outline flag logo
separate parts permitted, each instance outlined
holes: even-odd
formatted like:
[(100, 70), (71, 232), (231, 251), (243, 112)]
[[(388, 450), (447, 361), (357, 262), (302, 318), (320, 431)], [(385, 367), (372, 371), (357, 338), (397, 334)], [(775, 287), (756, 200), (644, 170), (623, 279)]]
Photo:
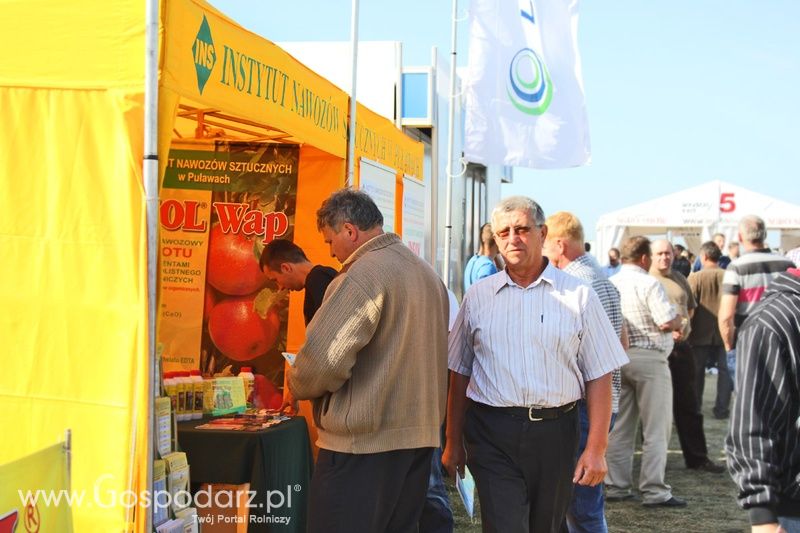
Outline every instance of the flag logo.
[(212, 70), (216, 62), (216, 54), (209, 24), (204, 14), (201, 25), (192, 47), (193, 58), (196, 70), (199, 94), (202, 94), (204, 88), (210, 76)]
[(507, 91), (509, 99), (516, 109), (528, 115), (540, 115), (546, 112), (552, 100), (553, 86), (547, 67), (535, 51), (530, 48), (523, 48), (516, 53), (509, 65)]

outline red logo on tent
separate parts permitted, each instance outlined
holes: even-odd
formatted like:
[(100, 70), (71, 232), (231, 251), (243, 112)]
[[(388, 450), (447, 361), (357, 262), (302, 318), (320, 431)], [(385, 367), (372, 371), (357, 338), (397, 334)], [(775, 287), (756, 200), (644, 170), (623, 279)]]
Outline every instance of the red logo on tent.
[(0, 533), (13, 533), (16, 529), (17, 522), (18, 518), (18, 512), (19, 511), (15, 510), (0, 517)]

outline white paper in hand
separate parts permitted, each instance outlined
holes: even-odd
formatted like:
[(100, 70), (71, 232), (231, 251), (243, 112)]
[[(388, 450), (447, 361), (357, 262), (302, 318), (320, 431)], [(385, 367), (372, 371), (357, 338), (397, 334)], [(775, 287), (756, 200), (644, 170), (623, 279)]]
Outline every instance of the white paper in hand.
[(463, 479), (457, 473), (456, 478), (456, 487), (468, 514), (470, 518), (474, 518), (475, 483), (470, 471), (465, 465), (464, 470), (465, 475)]
[(283, 357), (285, 358), (290, 366), (295, 366), (295, 362), (296, 354), (291, 353), (287, 352), (282, 352)]

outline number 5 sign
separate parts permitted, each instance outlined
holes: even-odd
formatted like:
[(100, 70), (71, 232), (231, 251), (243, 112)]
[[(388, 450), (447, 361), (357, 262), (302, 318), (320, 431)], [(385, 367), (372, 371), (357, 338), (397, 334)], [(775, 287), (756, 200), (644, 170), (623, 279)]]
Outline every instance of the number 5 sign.
[(735, 211), (736, 207), (735, 198), (734, 200), (735, 193), (721, 193), (720, 198), (719, 205), (719, 209), (721, 213), (730, 213)]

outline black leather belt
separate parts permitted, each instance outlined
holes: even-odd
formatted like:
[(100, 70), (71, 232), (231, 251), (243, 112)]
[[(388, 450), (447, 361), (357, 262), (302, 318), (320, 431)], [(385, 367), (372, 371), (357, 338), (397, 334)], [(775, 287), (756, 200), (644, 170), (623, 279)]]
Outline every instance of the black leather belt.
[(477, 402), (473, 402), (473, 405), (481, 409), (507, 415), (516, 418), (532, 421), (553, 420), (573, 410), (576, 406), (578, 402), (573, 402), (557, 407), (497, 407), (484, 404)]

